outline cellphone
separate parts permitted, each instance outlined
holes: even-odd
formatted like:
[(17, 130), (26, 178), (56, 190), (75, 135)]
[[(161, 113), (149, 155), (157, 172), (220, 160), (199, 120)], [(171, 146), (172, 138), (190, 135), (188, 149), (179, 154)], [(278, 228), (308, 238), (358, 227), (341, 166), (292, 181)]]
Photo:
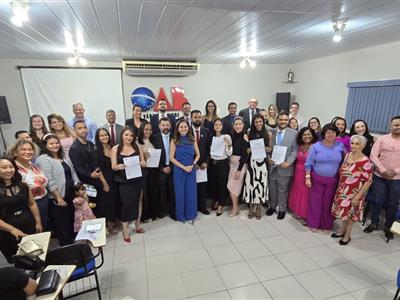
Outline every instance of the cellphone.
[(101, 171), (100, 167), (98, 167), (94, 170), (98, 173), (101, 172)]

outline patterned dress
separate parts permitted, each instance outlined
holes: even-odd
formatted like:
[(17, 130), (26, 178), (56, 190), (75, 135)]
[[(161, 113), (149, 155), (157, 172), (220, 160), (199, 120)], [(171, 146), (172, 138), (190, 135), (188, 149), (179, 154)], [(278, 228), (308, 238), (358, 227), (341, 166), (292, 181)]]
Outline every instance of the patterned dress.
[(245, 184), (243, 195), (243, 197), (246, 203), (255, 204), (265, 203), (267, 197), (268, 177), (267, 165), (264, 159), (260, 160), (255, 160), (250, 157), (250, 162), (246, 171)]
[(353, 163), (348, 162), (348, 156), (347, 154), (340, 170), (340, 178), (339, 183), (334, 200), (332, 208), (332, 212), (335, 217), (346, 221), (350, 219), (355, 222), (361, 221), (363, 214), (363, 210), (365, 195), (360, 199), (359, 203), (355, 208), (351, 203), (351, 199), (357, 194), (358, 194), (364, 183), (372, 179), (373, 166), (369, 159), (365, 157), (360, 161)]
[(88, 204), (88, 198), (86, 197), (76, 197), (73, 201), (73, 202), (75, 209), (74, 230), (74, 232), (78, 232), (81, 228), (82, 224), (83, 221), (88, 220), (94, 219), (96, 218)]

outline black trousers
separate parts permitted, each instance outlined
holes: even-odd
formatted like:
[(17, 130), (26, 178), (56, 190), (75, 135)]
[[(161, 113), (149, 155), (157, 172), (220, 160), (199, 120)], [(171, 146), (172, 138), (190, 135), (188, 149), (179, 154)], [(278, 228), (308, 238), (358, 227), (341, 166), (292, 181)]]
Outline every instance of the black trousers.
[(222, 160), (211, 160), (209, 167), (210, 172), (209, 181), (209, 186), (211, 191), (211, 195), (212, 199), (220, 204), (218, 205), (224, 206), (229, 205), (227, 198), (228, 194), (227, 185), (229, 173), (229, 159)]
[(53, 199), (50, 199), (49, 206), (49, 216), (54, 232), (54, 234), (58, 241), (61, 246), (72, 244), (74, 241), (75, 236), (74, 229), (74, 214), (75, 210), (72, 202), (67, 201), (67, 206), (63, 207), (55, 204)]
[(175, 202), (173, 182), (173, 174), (172, 170), (169, 174), (166, 174), (160, 170), (158, 175), (159, 189), (160, 208), (158, 217), (162, 217), (168, 214), (172, 219), (176, 219), (175, 212)]
[(206, 209), (207, 207), (206, 203), (207, 191), (208, 182), (204, 182), (200, 183), (197, 183), (197, 195), (198, 211), (201, 211)]

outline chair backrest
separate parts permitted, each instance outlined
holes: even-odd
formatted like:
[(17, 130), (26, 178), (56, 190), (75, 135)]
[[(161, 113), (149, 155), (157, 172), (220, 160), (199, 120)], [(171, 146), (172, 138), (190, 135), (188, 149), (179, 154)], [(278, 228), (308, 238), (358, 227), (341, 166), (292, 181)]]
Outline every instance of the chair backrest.
[(76, 269), (85, 266), (93, 256), (91, 249), (87, 244), (77, 243), (73, 244), (64, 246), (54, 249), (50, 250), (47, 254), (46, 259), (46, 264), (49, 265), (51, 264), (56, 265), (76, 265)]

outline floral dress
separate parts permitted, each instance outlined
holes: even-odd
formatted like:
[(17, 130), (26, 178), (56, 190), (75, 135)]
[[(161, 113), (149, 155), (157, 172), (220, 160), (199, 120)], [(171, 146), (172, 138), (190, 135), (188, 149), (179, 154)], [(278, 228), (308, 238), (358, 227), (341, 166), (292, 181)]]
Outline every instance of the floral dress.
[(340, 170), (340, 178), (332, 208), (332, 212), (335, 217), (343, 220), (344, 221), (350, 220), (357, 222), (361, 220), (363, 216), (363, 211), (365, 195), (360, 199), (359, 203), (355, 208), (351, 203), (352, 198), (357, 194), (358, 194), (364, 183), (371, 180), (373, 172), (373, 166), (369, 159), (365, 157), (360, 161), (352, 163), (348, 162), (348, 156), (347, 154)]

